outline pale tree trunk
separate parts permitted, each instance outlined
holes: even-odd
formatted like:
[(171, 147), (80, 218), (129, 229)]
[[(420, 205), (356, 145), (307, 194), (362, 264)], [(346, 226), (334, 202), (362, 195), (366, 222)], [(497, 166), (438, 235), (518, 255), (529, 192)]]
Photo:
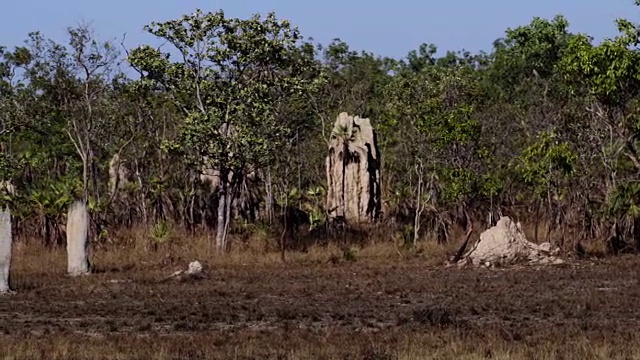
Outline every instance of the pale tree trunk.
[(419, 164), (416, 166), (417, 180), (417, 204), (415, 214), (414, 222), (414, 226), (413, 245), (416, 245), (419, 237), (420, 228), (421, 220), (421, 216), (424, 210), (425, 206), (424, 202), (422, 201), (423, 183), (423, 175), (424, 167), (422, 161), (418, 160)]
[(423, 206), (421, 199), (422, 193), (422, 179), (423, 177), (421, 173), (418, 174), (417, 195), (417, 206), (415, 211), (414, 224), (413, 245), (416, 245), (419, 237), (421, 217)]
[(273, 190), (271, 172), (270, 168), (267, 173), (267, 177), (265, 185), (266, 195), (266, 213), (269, 224), (272, 224), (274, 215), (274, 205)]
[(218, 252), (224, 252), (226, 249), (226, 236), (225, 232), (226, 218), (226, 209), (227, 195), (223, 189), (223, 183), (221, 180), (218, 202), (217, 216), (216, 233), (215, 247)]
[(224, 250), (226, 251), (228, 248), (228, 236), (231, 219), (231, 210), (232, 204), (234, 200), (234, 190), (231, 186), (227, 185), (226, 204), (225, 213), (224, 236)]
[(138, 193), (139, 199), (138, 198), (139, 203), (139, 207), (142, 214), (142, 219), (144, 224), (147, 225), (148, 223), (148, 215), (146, 206), (145, 195), (141, 173), (140, 172), (138, 160), (136, 159), (134, 163), (136, 168), (135, 173), (136, 179), (138, 183), (139, 189)]
[(234, 189), (229, 179), (229, 170), (220, 171), (219, 200), (217, 213), (216, 236), (216, 241), (215, 245), (218, 252), (225, 252), (227, 248), (228, 233), (231, 219), (231, 205), (232, 207)]
[(88, 165), (89, 160), (88, 160), (86, 155), (84, 155), (82, 160), (83, 166), (83, 200), (86, 201), (88, 200), (88, 194), (89, 174), (88, 176), (89, 168), (89, 163)]
[(195, 229), (195, 202), (196, 198), (195, 193), (195, 183), (196, 182), (192, 181), (191, 195), (189, 196), (191, 197), (189, 209), (190, 223), (190, 227), (194, 233)]
[(76, 149), (77, 153), (81, 159), (82, 163), (83, 171), (82, 175), (83, 191), (83, 200), (86, 201), (88, 200), (88, 193), (89, 173), (88, 175), (89, 167), (89, 162), (87, 146), (82, 140), (81, 136), (78, 129), (78, 125), (74, 119), (71, 123), (75, 133), (75, 137), (68, 128), (67, 133), (72, 142)]

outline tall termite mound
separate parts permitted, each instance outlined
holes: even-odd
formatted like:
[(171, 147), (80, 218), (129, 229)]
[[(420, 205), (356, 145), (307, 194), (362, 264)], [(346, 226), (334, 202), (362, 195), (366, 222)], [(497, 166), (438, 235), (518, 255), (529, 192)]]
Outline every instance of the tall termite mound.
[(89, 216), (86, 203), (81, 201), (77, 201), (70, 206), (68, 213), (66, 229), (67, 241), (68, 269), (68, 275), (75, 276), (89, 274), (88, 247), (88, 236)]
[(380, 174), (380, 156), (377, 144), (376, 134), (369, 119), (351, 116), (344, 112), (338, 116), (333, 128), (326, 161), (326, 168), (328, 188), (326, 203), (330, 218), (341, 218), (350, 224), (376, 221), (380, 215), (381, 205)]
[(12, 227), (10, 209), (5, 208), (0, 211), (0, 294), (10, 292), (10, 272), (12, 248)]

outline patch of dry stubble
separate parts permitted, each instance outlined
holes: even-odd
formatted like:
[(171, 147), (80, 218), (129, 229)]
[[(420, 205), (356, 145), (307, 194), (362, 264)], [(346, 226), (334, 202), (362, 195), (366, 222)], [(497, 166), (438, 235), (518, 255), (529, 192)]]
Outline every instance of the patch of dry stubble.
[[(210, 250), (209, 240), (204, 236), (153, 247), (145, 240), (93, 249), (91, 258), (98, 272), (88, 277), (67, 278), (64, 250), (50, 250), (34, 246), (17, 246), (13, 273), (17, 295), (0, 298), (0, 358), (21, 359), (341, 359), (585, 359), (637, 358), (640, 354), (639, 258), (627, 257), (549, 267), (525, 267), (497, 270), (444, 268), (441, 264), (446, 256), (442, 248), (402, 250), (389, 243), (357, 249), (347, 258), (342, 247), (313, 248), (307, 253), (289, 253), (287, 263), (281, 263), (280, 254), (243, 249), (222, 257)], [(179, 282), (159, 280), (198, 258), (205, 266), (206, 278)]]

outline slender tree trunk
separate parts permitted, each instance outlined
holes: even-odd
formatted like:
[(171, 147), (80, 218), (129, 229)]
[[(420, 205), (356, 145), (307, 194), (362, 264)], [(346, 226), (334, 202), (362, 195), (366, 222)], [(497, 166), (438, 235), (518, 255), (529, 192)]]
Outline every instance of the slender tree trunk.
[(223, 243), (225, 252), (228, 248), (228, 237), (231, 219), (231, 209), (234, 198), (233, 194), (235, 193), (235, 189), (228, 185), (227, 189), (225, 213), (224, 239)]
[(302, 181), (301, 180), (301, 155), (299, 143), (299, 131), (297, 128), (296, 133), (296, 142), (297, 162), (297, 174), (298, 190), (302, 192), (301, 185)]
[(271, 169), (267, 169), (267, 177), (265, 186), (266, 188), (266, 210), (268, 222), (271, 225), (273, 221), (274, 213), (274, 203), (272, 185)]
[(286, 192), (287, 196), (285, 196), (285, 201), (283, 210), (282, 214), (283, 222), (283, 231), (280, 238), (281, 255), (281, 259), (284, 263), (286, 260), (285, 254), (286, 252), (286, 242), (285, 244), (287, 231), (289, 231), (288, 226), (289, 219), (288, 218), (288, 205), (289, 207), (288, 200), (288, 192)]
[(88, 163), (89, 161), (86, 154), (82, 156), (83, 170), (83, 199), (85, 202), (88, 201), (88, 187), (89, 179), (88, 181), (89, 176), (88, 175), (89, 165)]
[(633, 223), (633, 231), (635, 254), (640, 254), (640, 218), (634, 218)]
[(555, 223), (557, 218), (554, 214), (554, 212), (550, 189), (548, 187), (547, 192), (547, 200), (548, 208), (547, 206), (548, 212), (547, 217), (549, 220), (546, 237), (545, 238), (545, 242), (550, 242), (551, 232), (555, 226)]
[(422, 190), (423, 176), (422, 171), (423, 169), (421, 165), (418, 168), (418, 174), (417, 193), (416, 204), (417, 204), (415, 212), (414, 225), (413, 245), (415, 246), (419, 237), (421, 216), (423, 208), (422, 203)]
[(142, 220), (145, 225), (149, 224), (148, 223), (148, 216), (145, 199), (145, 193), (141, 176), (139, 166), (137, 158), (134, 163), (136, 168), (135, 175), (138, 182), (139, 189), (138, 194), (139, 192), (139, 200), (138, 198), (139, 205), (138, 205), (142, 214)]
[(488, 226), (491, 227), (493, 226), (493, 194), (490, 194), (490, 204), (488, 218)]
[(226, 182), (221, 179), (220, 186), (218, 201), (217, 217), (215, 246), (217, 251), (221, 253), (225, 251), (226, 233), (225, 235), (226, 215), (226, 209), (227, 195), (225, 192)]
[(225, 169), (220, 171), (219, 200), (217, 218), (218, 220), (216, 226), (217, 229), (216, 234), (216, 242), (215, 246), (217, 251), (221, 253), (227, 251), (227, 244), (228, 232), (231, 219), (231, 207), (233, 199), (233, 188), (229, 180), (229, 171)]
[(93, 151), (91, 151), (90, 156), (90, 166), (91, 180), (93, 193), (95, 197), (97, 203), (101, 202), (100, 201), (100, 193), (98, 183), (98, 166), (97, 162), (93, 153)]
[(195, 230), (195, 199), (196, 199), (194, 186), (196, 185), (192, 181), (192, 191), (190, 197), (191, 197), (190, 202), (190, 207), (189, 211), (190, 215), (190, 227), (192, 232), (196, 231)]
[(45, 245), (47, 246), (51, 246), (52, 244), (51, 238), (50, 223), (49, 216), (47, 215), (45, 215), (44, 220), (44, 229)]
[(535, 220), (534, 237), (535, 243), (538, 243), (538, 233), (540, 221), (539, 217), (540, 215), (541, 200), (538, 198), (536, 201)]

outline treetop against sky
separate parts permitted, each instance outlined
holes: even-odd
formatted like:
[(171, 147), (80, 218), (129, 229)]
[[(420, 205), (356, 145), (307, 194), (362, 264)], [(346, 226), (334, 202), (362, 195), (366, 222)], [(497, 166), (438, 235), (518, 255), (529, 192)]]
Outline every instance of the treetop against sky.
[(98, 36), (104, 40), (115, 38), (120, 39), (126, 32), (125, 46), (134, 47), (142, 43), (152, 43), (156, 40), (143, 31), (143, 26), (153, 21), (165, 21), (193, 12), (197, 7), (207, 11), (224, 10), (228, 17), (248, 17), (253, 14), (274, 11), (278, 17), (288, 19), (300, 28), (303, 35), (326, 45), (335, 37), (346, 41), (353, 49), (370, 51), (379, 55), (400, 58), (423, 43), (436, 43), (441, 53), (448, 50), (489, 51), (494, 40), (503, 36), (505, 29), (527, 24), (535, 16), (551, 19), (557, 14), (562, 14), (570, 21), (570, 31), (588, 33), (598, 41), (616, 34), (614, 20), (621, 17), (633, 19), (638, 11), (631, 0), (592, 0), (570, 1), (544, 0), (532, 2), (508, 2), (500, 0), (477, 1), (469, 0), (418, 2), (414, 0), (378, 1), (355, 0), (345, 1), (334, 0), (314, 1), (201, 0), (179, 1), (162, 0), (130, 1), (123, 0), (101, 1), (62, 0), (54, 2), (43, 0), (7, 1), (3, 6), (4, 19), (0, 24), (0, 44), (7, 46), (21, 45), (29, 32), (40, 31), (48, 38), (61, 42), (66, 40), (66, 28), (82, 22), (90, 23)]

